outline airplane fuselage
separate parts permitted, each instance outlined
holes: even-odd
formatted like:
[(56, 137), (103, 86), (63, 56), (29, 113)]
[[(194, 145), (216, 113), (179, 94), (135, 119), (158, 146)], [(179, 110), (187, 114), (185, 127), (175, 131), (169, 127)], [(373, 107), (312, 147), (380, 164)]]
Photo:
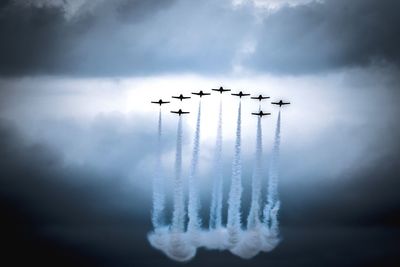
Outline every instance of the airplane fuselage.
[(201, 90), (197, 93), (193, 93), (191, 94), (198, 95), (200, 97), (204, 96), (205, 95), (210, 95), (210, 93), (205, 93)]
[(223, 87), (219, 87), (219, 89), (213, 89), (211, 90), (220, 92), (221, 95), (223, 92), (230, 91), (230, 89), (224, 89)]
[(245, 94), (241, 91), (237, 94), (233, 94), (240, 97), (241, 99), (243, 96), (247, 96), (249, 94)]
[(284, 105), (288, 105), (291, 103), (289, 102), (284, 102), (281, 100), (278, 102), (271, 102), (271, 104), (278, 105), (280, 106), (278, 107), (282, 107)]
[(159, 99), (159, 101), (152, 101), (151, 103), (155, 104), (159, 104), (161, 106), (163, 104), (171, 103), (167, 101), (162, 101), (162, 99)]
[(179, 115), (180, 116), (183, 114), (187, 114), (190, 112), (185, 112), (180, 109), (177, 111), (171, 111), (171, 113), (174, 113)]

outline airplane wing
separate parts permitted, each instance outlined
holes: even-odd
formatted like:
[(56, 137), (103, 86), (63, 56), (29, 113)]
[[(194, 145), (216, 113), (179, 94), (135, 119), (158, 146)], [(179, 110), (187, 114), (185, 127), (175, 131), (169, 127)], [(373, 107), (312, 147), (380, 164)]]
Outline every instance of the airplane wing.
[(172, 113), (179, 114), (179, 112), (175, 111), (169, 111)]
[(166, 104), (171, 102), (166, 101), (162, 101), (161, 104)]
[(182, 97), (182, 99), (190, 99), (192, 97)]
[(249, 96), (251, 94), (242, 94), (242, 96)]
[(282, 103), (282, 105), (287, 105), (291, 103), (289, 102), (285, 102), (287, 103)]
[(159, 102), (150, 101), (152, 102), (150, 103), (159, 104)]
[(269, 99), (270, 97), (265, 96), (263, 97), (261, 98), (263, 99)]
[(191, 112), (183, 112), (182, 110), (181, 114), (189, 114)]
[(224, 89), (220, 90), (222, 89), (210, 89), (213, 91), (224, 91)]
[(278, 105), (279, 105), (279, 102), (271, 102), (271, 104)]
[(251, 99), (259, 99), (259, 97), (251, 97)]
[(172, 98), (179, 99), (181, 98), (177, 96), (172, 96)]
[(239, 94), (231, 93), (233, 94), (230, 95), (239, 96), (241, 95)]
[(210, 95), (210, 93), (203, 93), (203, 95)]
[(260, 113), (252, 113), (252, 115), (260, 115)]
[(200, 93), (196, 93), (192, 92), (191, 94), (198, 95), (200, 95)]

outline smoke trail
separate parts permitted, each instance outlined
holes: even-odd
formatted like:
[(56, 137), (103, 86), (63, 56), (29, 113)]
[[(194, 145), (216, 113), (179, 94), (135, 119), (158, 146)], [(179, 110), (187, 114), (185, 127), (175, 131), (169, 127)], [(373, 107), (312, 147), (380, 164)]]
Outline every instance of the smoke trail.
[(256, 142), (255, 159), (255, 163), (253, 171), (252, 182), (251, 201), (251, 205), (249, 213), (247, 220), (247, 229), (242, 233), (240, 242), (230, 251), (238, 256), (242, 258), (248, 259), (253, 257), (259, 253), (263, 246), (262, 227), (261, 228), (260, 213), (261, 185), (262, 161), (262, 140), (261, 117), (258, 117), (257, 124)]
[(161, 140), (162, 136), (162, 113), (160, 107), (159, 114), (158, 126), (157, 153), (156, 170), (155, 175), (153, 181), (153, 200), (152, 221), (153, 227), (155, 231), (156, 231), (165, 224), (165, 217), (164, 213), (165, 205), (164, 179), (163, 174), (161, 158), (162, 150), (162, 144)]
[(222, 157), (222, 99), (220, 99), (219, 114), (216, 142), (216, 146), (214, 162), (215, 177), (213, 183), (212, 198), (211, 203), (209, 229), (218, 229), (222, 227), (222, 210), (223, 180)]
[(185, 213), (184, 206), (184, 201), (183, 184), (181, 175), (182, 169), (182, 119), (180, 116), (179, 119), (177, 133), (176, 153), (175, 166), (174, 192), (173, 215), (172, 222), (172, 226), (171, 228), (173, 232), (184, 232)]
[(241, 127), (241, 103), (239, 103), (238, 113), (237, 118), (237, 122), (236, 137), (234, 159), (232, 169), (231, 187), (230, 189), (228, 203), (228, 212), (227, 227), (229, 238), (228, 242), (232, 248), (237, 244), (239, 240), (239, 236), (241, 229), (241, 215), (240, 211), (241, 199), (242, 188), (241, 179)]
[(188, 231), (192, 236), (194, 243), (198, 243), (199, 233), (201, 225), (201, 221), (199, 215), (199, 211), (200, 203), (198, 193), (198, 188), (197, 175), (199, 152), (200, 132), (201, 110), (201, 99), (198, 108), (198, 112), (194, 140), (191, 165), (190, 170), (188, 182), (189, 186), (188, 214), (189, 219), (188, 224)]
[(278, 189), (279, 167), (280, 138), (281, 116), (281, 112), (279, 112), (277, 121), (275, 134), (275, 138), (271, 160), (269, 175), (267, 193), (267, 202), (264, 208), (264, 221), (265, 225), (269, 228), (271, 237), (272, 236), (278, 237), (279, 233), (279, 228), (278, 221), (277, 217), (280, 206), (280, 202), (278, 196)]
[(184, 202), (183, 183), (181, 175), (182, 167), (182, 120), (180, 116), (179, 119), (177, 133), (177, 141), (176, 152), (175, 167), (174, 194), (173, 213), (172, 224), (170, 228), (164, 227), (157, 232), (149, 234), (148, 238), (151, 245), (156, 248), (161, 250), (169, 257), (174, 260), (183, 262), (192, 259), (196, 253), (196, 247), (193, 246), (188, 242), (186, 233), (184, 232), (185, 228), (185, 209)]
[(187, 261), (194, 257), (196, 253), (196, 247), (192, 246), (187, 240), (187, 236), (184, 232), (185, 228), (185, 215), (183, 185), (182, 176), (181, 171), (182, 173), (182, 119), (180, 116), (179, 119), (177, 134), (176, 161), (175, 159), (175, 174), (176, 172), (174, 183), (174, 202), (172, 224), (171, 231), (169, 234), (169, 242), (164, 251), (168, 257), (177, 261)]
[(262, 156), (262, 134), (261, 121), (261, 117), (258, 117), (257, 124), (256, 147), (255, 160), (255, 164), (253, 172), (252, 181), (252, 194), (251, 205), (247, 221), (247, 229), (252, 230), (258, 227), (260, 223), (260, 208), (261, 190)]

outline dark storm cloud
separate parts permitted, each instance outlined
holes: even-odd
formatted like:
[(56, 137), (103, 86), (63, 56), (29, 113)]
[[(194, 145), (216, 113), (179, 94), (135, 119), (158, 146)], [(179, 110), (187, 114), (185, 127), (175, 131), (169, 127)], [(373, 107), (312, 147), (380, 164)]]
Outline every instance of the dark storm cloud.
[(249, 64), (254, 64), (256, 69), (279, 72), (291, 72), (296, 73), (320, 71), (351, 66), (362, 66), (377, 62), (384, 61), (399, 65), (400, 61), (400, 30), (398, 26), (400, 22), (400, 17), (396, 14), (400, 7), (400, 2), (392, 0), (376, 1), (372, 0), (338, 1), (328, 1), (321, 3), (314, 3), (293, 8), (285, 8), (265, 20), (260, 30), (259, 48), (254, 58), (249, 60)]
[[(15, 76), (21, 75), (50, 74), (64, 74), (81, 73), (85, 75), (95, 74), (98, 70), (94, 69), (99, 62), (105, 63), (107, 59), (107, 47), (96, 48), (96, 44), (99, 45), (103, 42), (115, 44), (122, 40), (111, 40), (113, 32), (118, 31), (118, 24), (111, 25), (104, 23), (111, 17), (116, 17), (124, 23), (136, 23), (143, 20), (161, 8), (169, 5), (172, 1), (131, 1), (122, 0), (111, 3), (104, 3), (97, 5), (90, 9), (79, 12), (69, 19), (64, 6), (47, 4), (43, 5), (29, 5), (16, 1), (5, 1), (0, 7), (0, 34), (2, 41), (0, 45), (0, 74)], [(107, 28), (99, 35), (89, 35), (90, 32), (97, 32), (102, 27)], [(88, 38), (95, 38), (89, 45), (84, 41)], [(116, 44), (115, 51), (122, 49)], [(129, 48), (125, 47), (124, 53)]]
[(233, 9), (229, 1), (215, 2), (210, 1), (196, 2), (174, 1), (129, 1), (122, 0), (114, 2), (99, 2), (90, 9), (84, 5), (75, 13), (68, 17), (64, 8), (59, 5), (25, 5), (10, 1), (2, 2), (0, 9), (0, 34), (2, 41), (0, 45), (0, 75), (24, 75), (47, 74), (95, 76), (113, 76), (140, 75), (175, 72), (224, 73), (231, 71), (246, 42), (250, 40), (257, 42), (255, 52), (244, 57), (242, 64), (249, 69), (262, 72), (301, 73), (315, 72), (351, 66), (360, 66), (382, 61), (399, 65), (400, 59), (399, 48), (400, 42), (399, 17), (397, 13), (400, 3), (394, 0), (375, 1), (371, 0), (339, 1), (328, 0), (324, 2), (283, 8), (265, 18), (257, 25), (254, 7), (247, 3)]
[[(359, 167), (345, 171), (339, 176), (331, 177), (328, 171), (325, 175), (323, 183), (311, 182), (290, 187), (286, 186), (281, 189), (283, 203), (281, 217), (282, 224), (290, 227), (299, 226), (307, 227), (336, 226), (369, 227), (385, 226), (390, 227), (400, 227), (400, 199), (398, 194), (400, 171), (396, 166), (400, 157), (399, 148), (388, 151), (383, 147), (376, 147), (370, 152), (380, 157), (375, 159), (358, 162)], [(301, 180), (307, 180), (307, 175), (299, 174), (296, 179)]]
[(114, 175), (112, 179), (105, 174), (87, 166), (72, 166), (64, 164), (61, 154), (44, 144), (36, 143), (26, 143), (17, 130), (7, 121), (1, 120), (0, 125), (0, 142), (1, 146), (0, 155), (0, 181), (1, 185), (0, 196), (3, 201), (17, 207), (26, 219), (26, 224), (43, 226), (57, 224), (69, 224), (76, 225), (117, 223), (123, 219), (132, 222), (133, 218), (141, 213), (121, 212), (115, 212), (115, 209), (125, 210), (127, 205), (121, 206), (121, 198), (134, 211), (132, 196), (125, 194), (123, 188), (124, 184), (118, 176)]
[(0, 70), (4, 75), (34, 73), (45, 70), (50, 71), (52, 65), (56, 68), (57, 56), (58, 52), (56, 47), (53, 44), (57, 39), (62, 38), (63, 22), (63, 13), (61, 9), (52, 7), (35, 7), (19, 6), (9, 0), (0, 7), (0, 33), (1, 39), (0, 48), (1, 58)]
[[(4, 266), (9, 265), (17, 265), (38, 264), (42, 266), (99, 266), (104, 264), (104, 257), (99, 254), (95, 255), (94, 249), (104, 237), (114, 235), (106, 227), (111, 225), (114, 230), (129, 227), (128, 233), (132, 236), (130, 241), (140, 234), (137, 229), (148, 228), (146, 219), (142, 217), (140, 212), (134, 208), (134, 203), (140, 202), (143, 207), (147, 205), (131, 194), (127, 194), (118, 181), (118, 177), (114, 175), (112, 180), (103, 174), (86, 167), (72, 166), (66, 166), (63, 162), (61, 155), (43, 144), (37, 144), (27, 143), (15, 128), (8, 121), (0, 120), (0, 195), (0, 231), (4, 246), (0, 264)], [(140, 250), (140, 244), (131, 241), (129, 249)], [(114, 238), (106, 238), (108, 242), (102, 244), (103, 248), (110, 242), (116, 242)], [(97, 239), (93, 242), (93, 232), (96, 228)], [(78, 244), (82, 242), (90, 244), (89, 248)], [(122, 206), (120, 201), (126, 202)]]
[[(153, 0), (144, 1), (138, 0), (133, 0), (129, 1), (124, 0), (120, 1), (117, 1), (116, 9), (118, 18), (128, 22), (135, 23), (140, 22), (138, 21), (145, 19), (149, 15), (149, 11), (152, 13), (157, 11), (161, 9), (167, 8), (175, 2), (175, 0), (165, 0), (167, 1)], [(154, 16), (155, 14), (151, 14)]]

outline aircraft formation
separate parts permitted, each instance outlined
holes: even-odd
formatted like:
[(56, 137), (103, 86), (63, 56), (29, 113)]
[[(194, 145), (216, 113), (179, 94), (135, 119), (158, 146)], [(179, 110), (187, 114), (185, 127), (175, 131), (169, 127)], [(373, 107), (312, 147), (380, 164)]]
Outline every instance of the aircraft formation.
[[(260, 101), (265, 100), (271, 98), (268, 96), (264, 96), (260, 94), (260, 95), (256, 96), (252, 96), (249, 98)], [(261, 117), (271, 115), (271, 113), (265, 112), (264, 113), (261, 109), (257, 112), (250, 113), (253, 115), (259, 116)], [(213, 91), (219, 92), (221, 94), (225, 92), (233, 91), (231, 89), (227, 89), (222, 87), (210, 89)], [(198, 92), (193, 92), (190, 94), (195, 95), (196, 95), (200, 97), (211, 95), (211, 93), (204, 92), (201, 90)], [(289, 105), (291, 103), (289, 102), (285, 102), (281, 100), (277, 102), (271, 102), (271, 104), (281, 107), (285, 105)], [(246, 96), (250, 96), (250, 94), (248, 93), (244, 93), (241, 91), (237, 92), (239, 93), (231, 93), (231, 95), (236, 96), (238, 96), (241, 100), (241, 98)], [(184, 96), (181, 94), (178, 96), (172, 96), (173, 99), (178, 99), (181, 101), (192, 98), (189, 96)], [(159, 101), (151, 101), (151, 103), (160, 105), (171, 103), (168, 101), (164, 101), (161, 99), (157, 100)], [(189, 114), (190, 112), (183, 111), (180, 109), (177, 111), (169, 111), (172, 113), (177, 114), (180, 116), (183, 114)]]

